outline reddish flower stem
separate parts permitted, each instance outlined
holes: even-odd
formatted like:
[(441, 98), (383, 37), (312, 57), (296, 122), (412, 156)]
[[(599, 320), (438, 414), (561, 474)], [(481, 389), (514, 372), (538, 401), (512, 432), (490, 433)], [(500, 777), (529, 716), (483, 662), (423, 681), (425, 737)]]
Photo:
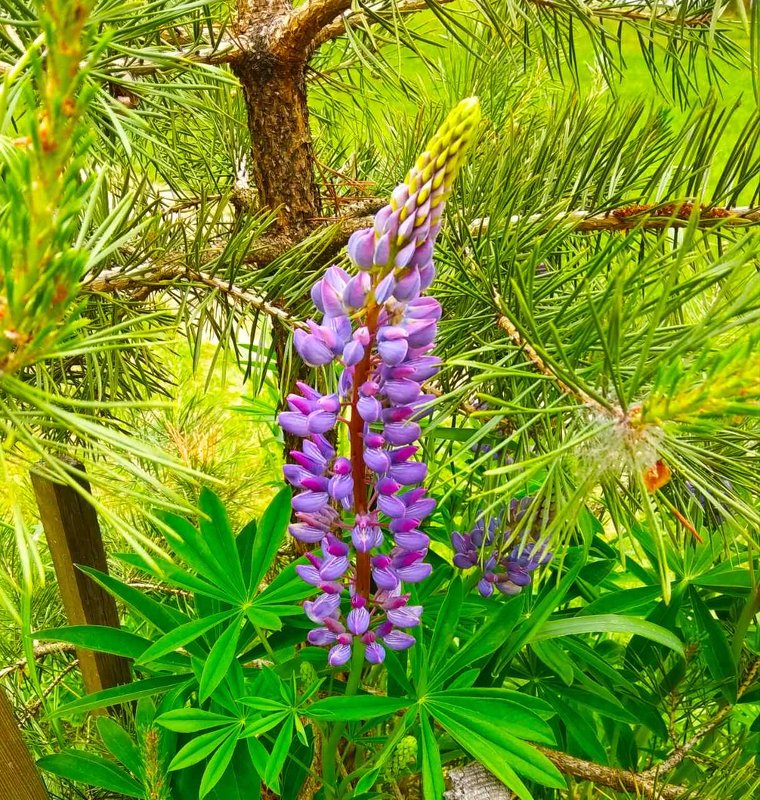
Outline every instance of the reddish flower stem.
[[(356, 366), (353, 378), (349, 432), (350, 450), (352, 469), (354, 506), (354, 514), (366, 514), (368, 509), (367, 480), (363, 452), (364, 447), (363, 434), (364, 422), (358, 412), (359, 388), (368, 378), (370, 374), (372, 346), (377, 328), (380, 306), (372, 305), (367, 312), (366, 325), (370, 335), (370, 341), (366, 348), (364, 357)], [(355, 593), (369, 600), (371, 571), (369, 553), (357, 553)]]

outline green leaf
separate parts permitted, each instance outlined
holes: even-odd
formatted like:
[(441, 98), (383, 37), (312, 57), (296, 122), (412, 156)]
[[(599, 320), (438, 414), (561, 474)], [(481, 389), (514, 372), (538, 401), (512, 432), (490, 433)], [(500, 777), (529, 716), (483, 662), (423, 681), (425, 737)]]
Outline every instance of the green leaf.
[(246, 586), (250, 585), (253, 544), (256, 535), (257, 525), (257, 520), (250, 520), (243, 528), (237, 536), (235, 541), (239, 560), (243, 573), (243, 578)]
[(252, 549), (249, 594), (256, 594), (259, 585), (272, 564), (284, 537), (290, 520), (292, 492), (289, 487), (284, 487), (274, 498), (266, 509), (259, 522)]
[(435, 708), (444, 707), (450, 714), (465, 718), (477, 719), (481, 733), (487, 725), (497, 730), (503, 727), (508, 720), (509, 733), (517, 737), (549, 745), (555, 745), (555, 737), (549, 725), (536, 714), (516, 702), (491, 696), (479, 695), (477, 691), (460, 690), (455, 692), (443, 691), (428, 695), (425, 700), (426, 704), (434, 704)]
[(288, 715), (283, 722), (283, 724), (275, 740), (263, 779), (265, 784), (276, 793), (279, 793), (279, 777), (289, 752), (293, 736), (293, 732), (294, 724), (292, 715)]
[(513, 771), (541, 784), (553, 788), (564, 788), (565, 782), (558, 770), (542, 753), (507, 732), (503, 717), (499, 724), (488, 723), (484, 724), (481, 720), (466, 713), (435, 702), (425, 705), (435, 718), (455, 739), (464, 748), (492, 772), (520, 797), (530, 798), (530, 794), (520, 780), (516, 781)]
[(689, 590), (690, 599), (695, 617), (695, 621), (700, 633), (700, 643), (699, 652), (706, 664), (709, 672), (713, 679), (720, 684), (720, 688), (730, 703), (736, 703), (738, 688), (738, 679), (736, 665), (730, 646), (723, 628), (720, 624), (712, 615), (708, 607), (701, 598), (697, 589), (692, 585)]
[(461, 579), (457, 576), (449, 585), (446, 595), (439, 611), (428, 651), (429, 665), (432, 671), (446, 654), (447, 649), (458, 626), (461, 607), (463, 599), (463, 589)]
[(98, 652), (110, 653), (132, 659), (138, 659), (143, 652), (152, 644), (150, 640), (119, 628), (102, 625), (73, 625), (59, 628), (39, 630), (34, 633), (34, 637), (41, 640), (61, 641)]
[(279, 616), (263, 607), (258, 606), (255, 604), (247, 609), (246, 614), (251, 623), (256, 626), (264, 629), (277, 631), (282, 629), (282, 622)]
[(372, 695), (357, 695), (349, 697), (339, 696), (325, 698), (310, 705), (304, 713), (313, 719), (329, 721), (357, 721), (389, 716), (409, 707), (414, 702), (404, 698), (396, 698)]
[[(229, 594), (229, 599), (235, 599), (242, 602), (243, 596), (241, 589), (226, 571), (224, 566), (218, 560), (219, 553), (212, 550), (210, 542), (187, 520), (174, 514), (164, 513), (161, 517), (170, 530), (163, 530), (166, 538), (178, 556), (199, 576), (203, 576), (225, 592)], [(166, 571), (167, 567), (165, 562), (161, 565)]]
[(501, 670), (520, 650), (527, 643), (535, 639), (537, 631), (563, 601), (566, 595), (575, 582), (578, 574), (584, 563), (584, 559), (577, 557), (576, 561), (562, 578), (557, 586), (553, 588), (548, 587), (538, 603), (532, 608), (529, 616), (509, 638), (506, 645), (500, 652), (497, 670)]
[(210, 758), (202, 777), (199, 792), (199, 800), (203, 800), (214, 787), (218, 784), (230, 763), (235, 752), (238, 742), (238, 738), (234, 734), (232, 730), (222, 742), (214, 754)]
[(236, 723), (222, 729), (209, 732), (193, 738), (177, 752), (168, 767), (169, 771), (174, 771), (184, 769), (203, 760), (219, 747), (227, 738), (234, 738), (240, 726)]
[(608, 761), (607, 751), (599, 739), (593, 723), (594, 719), (592, 715), (578, 713), (578, 712), (558, 696), (552, 696), (551, 700), (565, 728), (570, 754), (590, 759), (598, 763), (606, 765)]
[(234, 534), (231, 527), (228, 516), (223, 504), (218, 496), (208, 488), (204, 487), (201, 492), (199, 500), (199, 509), (208, 519), (200, 517), (200, 530), (217, 562), (228, 579), (232, 580), (241, 595), (245, 594), (245, 585), (240, 561)]
[(212, 648), (204, 665), (200, 681), (199, 694), (201, 702), (205, 702), (224, 679), (228, 672), (236, 654), (240, 632), (240, 616), (236, 616), (220, 636)]
[(635, 612), (642, 614), (648, 613), (661, 595), (661, 586), (646, 586), (610, 592), (591, 602), (578, 613), (584, 616), (599, 614), (614, 614)]
[(164, 692), (194, 678), (190, 673), (181, 675), (161, 676), (133, 682), (124, 686), (114, 687), (90, 694), (61, 706), (50, 713), (49, 718), (56, 718), (129, 702)]
[(89, 576), (110, 593), (118, 598), (134, 611), (161, 631), (165, 633), (189, 621), (189, 617), (168, 605), (160, 603), (152, 599), (144, 592), (129, 586), (125, 583), (107, 574), (90, 567), (79, 565), (80, 570)]
[(237, 722), (234, 718), (221, 714), (195, 708), (183, 708), (169, 711), (159, 716), (155, 722), (171, 731), (182, 733), (191, 733), (231, 724)]
[(133, 775), (138, 776), (142, 774), (142, 759), (139, 748), (124, 728), (112, 718), (108, 716), (99, 716), (96, 722), (99, 734), (103, 743), (110, 753), (128, 769)]
[(478, 629), (475, 635), (471, 636), (459, 650), (440, 663), (438, 670), (431, 676), (431, 686), (434, 688), (450, 680), (460, 671), (471, 666), (480, 659), (490, 655), (498, 648), (513, 629), (522, 614), (523, 602), (522, 596), (517, 596), (508, 600), (498, 608), (488, 621)]
[(572, 662), (565, 652), (552, 641), (547, 640), (542, 642), (538, 641), (533, 641), (530, 646), (534, 653), (540, 661), (552, 671), (568, 686), (572, 685), (574, 678), (574, 671)]
[[(221, 778), (209, 795), (212, 800), (259, 800), (261, 793), (260, 780), (252, 762), (246, 743), (238, 740), (236, 744), (236, 748), (231, 761)], [(189, 800), (196, 800), (192, 796)]]
[(444, 796), (445, 786), (443, 778), (439, 747), (426, 711), (422, 710), (420, 714), (420, 739), (419, 744), (421, 755), (421, 768), (423, 791), (423, 800), (439, 800)]
[(378, 781), (382, 773), (382, 767), (376, 767), (365, 773), (357, 782), (354, 788), (354, 795), (361, 795), (366, 792), (369, 792)]
[(37, 761), (37, 765), (42, 769), (53, 774), (78, 782), (142, 800), (145, 794), (143, 787), (125, 771), (107, 759), (80, 751), (71, 749), (58, 754), (43, 757)]
[(540, 641), (553, 638), (590, 633), (619, 633), (640, 636), (669, 648), (673, 650), (680, 655), (684, 654), (683, 644), (673, 633), (658, 625), (638, 618), (619, 615), (596, 615), (592, 616), (578, 616), (570, 618), (546, 622), (532, 637), (536, 641)]
[(246, 738), (253, 737), (257, 737), (277, 726), (290, 714), (290, 711), (282, 711), (273, 713), (252, 721), (247, 722), (242, 733), (242, 737)]
[(194, 641), (217, 625), (233, 617), (237, 613), (234, 609), (216, 614), (189, 621), (161, 637), (141, 654), (138, 663), (146, 664), (178, 649)]

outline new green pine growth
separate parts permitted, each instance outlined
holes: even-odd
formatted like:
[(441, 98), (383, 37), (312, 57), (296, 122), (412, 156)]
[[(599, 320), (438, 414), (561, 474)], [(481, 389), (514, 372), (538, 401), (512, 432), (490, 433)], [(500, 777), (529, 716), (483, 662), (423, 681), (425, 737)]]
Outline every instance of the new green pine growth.
[[(12, 373), (40, 358), (72, 328), (60, 326), (75, 300), (79, 282), (86, 263), (86, 253), (74, 244), (81, 224), (80, 216), (93, 182), (81, 176), (88, 136), (80, 123), (91, 93), (84, 89), (85, 72), (80, 66), (88, 54), (89, 46), (86, 25), (93, 2), (60, 0), (49, 3), (39, 3), (42, 32), (38, 40), (41, 46), (27, 50), (26, 57), (31, 61), (32, 91), (37, 95), (37, 108), (25, 115), (23, 135), (10, 139), (10, 130), (2, 132), (9, 137), (0, 147), (6, 172), (0, 185), (0, 226), (6, 231), (0, 244), (0, 374)], [(0, 115), (6, 114), (17, 90), (14, 79), (23, 80), (23, 72), (12, 70), (0, 98)]]
[(171, 794), (167, 774), (160, 754), (161, 746), (159, 729), (151, 725), (141, 732), (140, 739), (142, 747), (145, 793), (146, 800), (171, 800)]

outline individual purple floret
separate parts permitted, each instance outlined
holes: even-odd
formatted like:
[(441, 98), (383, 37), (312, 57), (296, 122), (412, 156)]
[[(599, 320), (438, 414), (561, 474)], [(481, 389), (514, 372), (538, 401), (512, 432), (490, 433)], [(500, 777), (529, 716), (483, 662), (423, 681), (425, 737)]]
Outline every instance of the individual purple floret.
[[(307, 637), (311, 644), (329, 647), (328, 663), (336, 668), (347, 663), (358, 645), (367, 661), (381, 664), (388, 648), (399, 650), (413, 645), (415, 637), (401, 629), (418, 626), (422, 607), (411, 605), (403, 586), (423, 581), (433, 569), (425, 560), (430, 540), (420, 527), (436, 506), (421, 485), (427, 475), (427, 465), (419, 459), (420, 423), (433, 396), (423, 391), (423, 384), (437, 373), (441, 360), (431, 353), (442, 311), (435, 298), (420, 296), (434, 278), (433, 251), (447, 197), (479, 118), (479, 103), (472, 97), (454, 109), (385, 207), (376, 214), (373, 227), (354, 233), (348, 244), (348, 257), (358, 269), (354, 274), (332, 265), (312, 288), (311, 297), (319, 314), (294, 333), (294, 347), (304, 362), (313, 367), (338, 366), (337, 392), (325, 395), (305, 383), (298, 383), (278, 421), (285, 431), (304, 440), (302, 449), (290, 452), (292, 462), (283, 467), (286, 480), (294, 487), (292, 535), (304, 544), (320, 546), (320, 552), (306, 554), (307, 563), (296, 566), (297, 574), (320, 593), (303, 605), (307, 616), (318, 625)], [(333, 445), (347, 427), (348, 454)]]
[(505, 552), (505, 548), (514, 537), (513, 531), (525, 514), (533, 501), (532, 497), (524, 497), (519, 500), (513, 499), (507, 512), (500, 517), (491, 518), (487, 524), (481, 516), (469, 533), (454, 532), (451, 537), (454, 553), (453, 564), (463, 570), (476, 568), (481, 572), (477, 588), (483, 597), (490, 597), (495, 589), (506, 595), (517, 595), (532, 581), (531, 574), (539, 567), (548, 563), (553, 557), (545, 542), (539, 543), (529, 538), (529, 532), (522, 531), (520, 542)]

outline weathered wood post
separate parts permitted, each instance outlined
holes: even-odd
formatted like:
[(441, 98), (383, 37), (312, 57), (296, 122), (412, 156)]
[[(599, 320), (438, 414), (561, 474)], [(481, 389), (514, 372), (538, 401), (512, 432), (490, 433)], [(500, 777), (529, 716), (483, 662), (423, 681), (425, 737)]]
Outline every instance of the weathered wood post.
[(32, 758), (24, 743), (10, 704), (3, 690), (0, 686), (0, 800), (48, 800), (48, 796), (40, 775)]
[[(71, 625), (101, 625), (119, 628), (120, 624), (115, 599), (77, 568), (77, 564), (90, 566), (107, 573), (107, 563), (97, 516), (94, 507), (72, 487), (54, 481), (39, 472), (32, 471), (31, 476), (42, 524), (51, 554), (67, 619)], [(78, 648), (77, 652), (86, 690), (91, 693), (131, 682), (129, 663), (122, 657)], [(72, 461), (71, 465), (76, 473), (83, 473), (83, 464)], [(89, 493), (89, 483), (82, 477), (77, 477), (78, 483)]]

